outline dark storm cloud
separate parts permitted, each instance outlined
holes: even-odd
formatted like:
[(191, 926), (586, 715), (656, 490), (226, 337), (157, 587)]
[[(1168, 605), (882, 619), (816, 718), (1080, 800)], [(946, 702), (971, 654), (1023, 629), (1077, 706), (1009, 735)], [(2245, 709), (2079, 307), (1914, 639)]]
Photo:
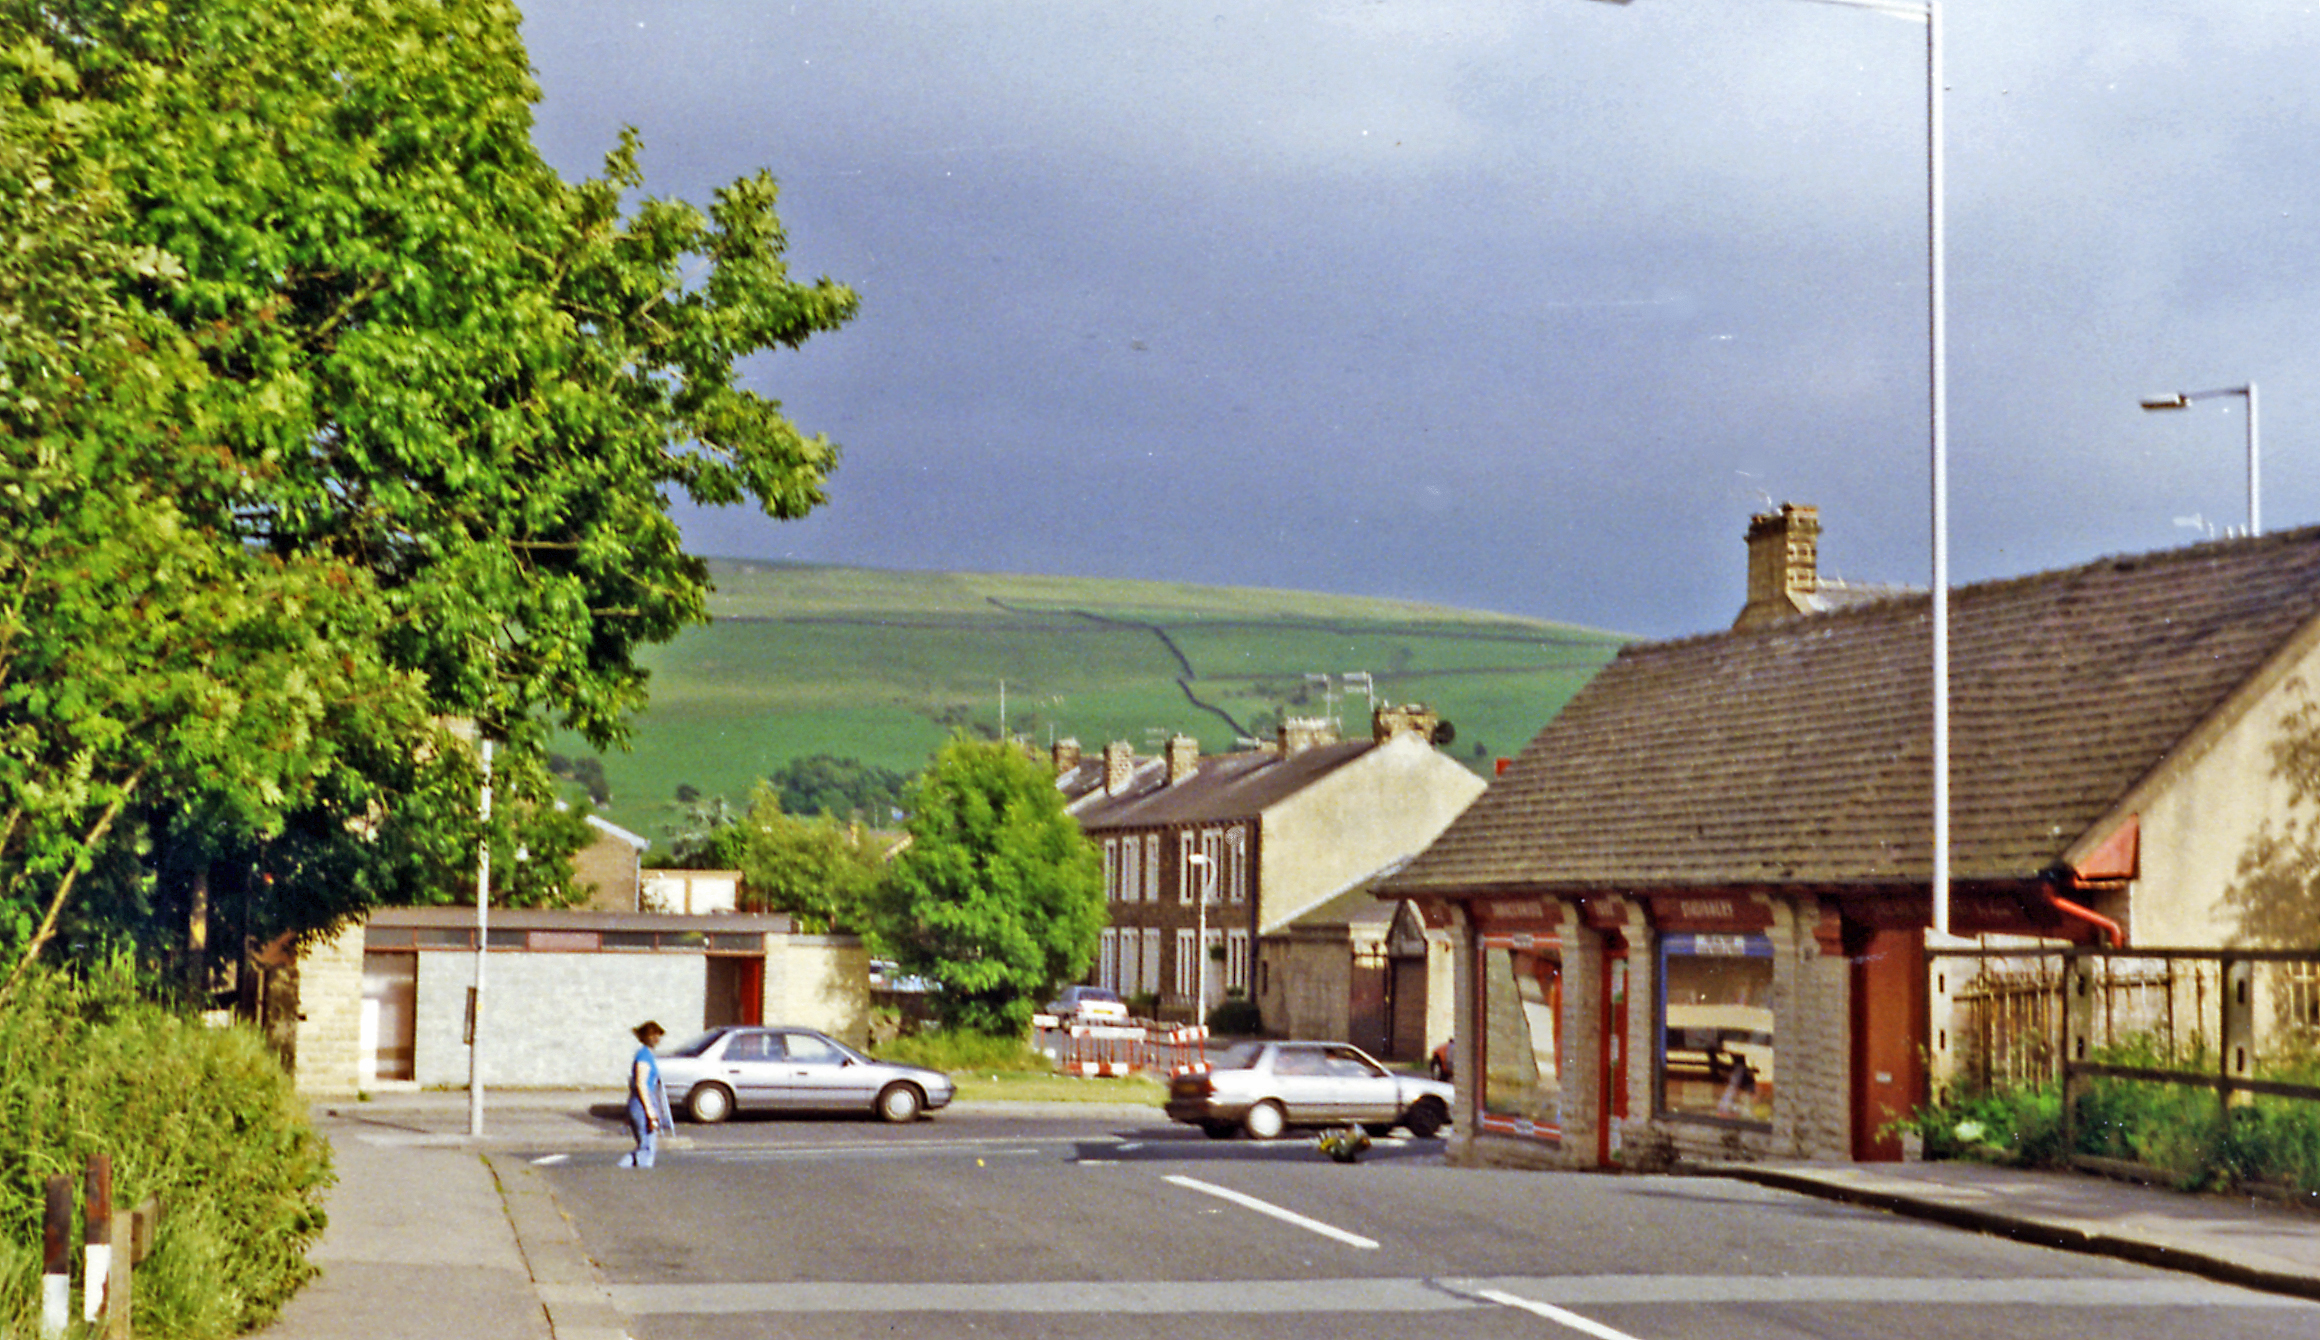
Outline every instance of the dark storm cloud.
[[(604, 3), (537, 5), (525, 27), (545, 92), (537, 138), (566, 171), (591, 172), (623, 122), (642, 130), (650, 191), (694, 199), (761, 165), (781, 177), (794, 266), (856, 285), (864, 315), (845, 331), (752, 366), (752, 383), (847, 450), (827, 510), (785, 526), (736, 512), (687, 515), (698, 551), (893, 566), (998, 569), (1307, 587), (1429, 599), (1664, 635), (1722, 626), (1739, 602), (1744, 517), (1770, 498), (1822, 505), (1825, 566), (1857, 579), (1923, 582), (1926, 571), (1923, 26), (1876, 13), (1782, 0), (1269, 5)], [(2188, 540), (2180, 516), (2234, 524), (2245, 514), (2237, 402), (2148, 416), (2139, 394), (2258, 381), (2263, 387), (2268, 529), (2320, 516), (2311, 452), (2320, 278), (2310, 157), (2320, 19), (2311, 5), (2063, 1), (2033, 8), (1948, 0), (1953, 571), (1967, 581)]]

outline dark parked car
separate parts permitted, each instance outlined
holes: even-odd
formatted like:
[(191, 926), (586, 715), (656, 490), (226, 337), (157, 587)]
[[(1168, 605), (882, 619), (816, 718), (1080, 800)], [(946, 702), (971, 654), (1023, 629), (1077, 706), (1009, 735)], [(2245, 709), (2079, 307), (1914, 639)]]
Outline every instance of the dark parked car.
[(1400, 1125), (1421, 1138), (1431, 1138), (1450, 1122), (1452, 1088), (1437, 1081), (1394, 1073), (1359, 1049), (1344, 1043), (1267, 1041), (1238, 1044), (1215, 1057), (1209, 1068), (1179, 1075), (1172, 1081), (1165, 1111), (1175, 1121), (1197, 1125), (1212, 1138), (1226, 1138), (1239, 1129), (1255, 1139), (1273, 1139), (1287, 1127), (1358, 1124), (1373, 1135), (1383, 1135)]
[(937, 1070), (878, 1061), (818, 1031), (800, 1027), (731, 1026), (714, 1029), (660, 1056), (659, 1067), (672, 1105), (700, 1123), (717, 1123), (739, 1110), (869, 1112), (891, 1122), (908, 1122), (947, 1105), (955, 1094), (952, 1080)]

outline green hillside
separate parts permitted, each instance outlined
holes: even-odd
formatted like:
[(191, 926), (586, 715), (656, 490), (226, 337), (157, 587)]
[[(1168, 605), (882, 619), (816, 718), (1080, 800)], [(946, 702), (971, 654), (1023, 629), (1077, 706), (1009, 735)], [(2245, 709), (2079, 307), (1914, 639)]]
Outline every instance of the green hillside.
[(1091, 750), (1121, 738), (1147, 753), (1170, 731), (1193, 734), (1209, 752), (1231, 749), (1241, 737), (1269, 738), (1281, 716), (1337, 715), (1348, 734), (1366, 730), (1368, 707), (1357, 673), (1370, 675), (1378, 701), (1428, 703), (1456, 728), (1446, 751), (1480, 772), (1523, 745), (1625, 640), (1601, 631), (1436, 606), (1299, 592), (1090, 579), (891, 571), (715, 560), (714, 622), (652, 652), (652, 708), (638, 720), (634, 752), (604, 758), (611, 820), (655, 838), (663, 835), (679, 785), (740, 802), (753, 780), (792, 758), (827, 752), (913, 773), (954, 728), (990, 735), (1005, 731), (1043, 746), (1069, 735)]

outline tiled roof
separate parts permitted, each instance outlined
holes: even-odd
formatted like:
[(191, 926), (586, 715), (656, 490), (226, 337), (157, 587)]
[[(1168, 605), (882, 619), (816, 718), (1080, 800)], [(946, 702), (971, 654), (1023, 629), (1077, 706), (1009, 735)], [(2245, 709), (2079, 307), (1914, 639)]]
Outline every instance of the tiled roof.
[(1283, 799), (1377, 747), (1372, 740), (1362, 740), (1313, 746), (1286, 757), (1267, 750), (1203, 756), (1195, 774), (1173, 785), (1160, 785), (1163, 770), (1155, 769), (1124, 796), (1095, 798), (1076, 810), (1082, 829), (1089, 832), (1253, 818)]
[[(1500, 887), (1586, 888), (1926, 883), (1931, 872), (1930, 598), (1924, 594), (1724, 634), (1628, 648), (1563, 709), (1471, 808), (1382, 892), (1388, 897)], [(1952, 869), (1954, 879), (2024, 879), (2046, 871), (2320, 612), (2320, 528), (2136, 556), (1954, 590), (1951, 597)]]

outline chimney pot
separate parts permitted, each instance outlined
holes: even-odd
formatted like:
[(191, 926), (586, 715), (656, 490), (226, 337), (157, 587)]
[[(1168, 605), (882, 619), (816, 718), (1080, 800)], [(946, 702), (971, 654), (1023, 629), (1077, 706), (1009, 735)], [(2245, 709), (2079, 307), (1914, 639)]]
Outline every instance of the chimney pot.
[(1166, 784), (1173, 786), (1195, 774), (1199, 767), (1199, 746), (1197, 740), (1187, 735), (1178, 734), (1170, 736), (1166, 744)]

